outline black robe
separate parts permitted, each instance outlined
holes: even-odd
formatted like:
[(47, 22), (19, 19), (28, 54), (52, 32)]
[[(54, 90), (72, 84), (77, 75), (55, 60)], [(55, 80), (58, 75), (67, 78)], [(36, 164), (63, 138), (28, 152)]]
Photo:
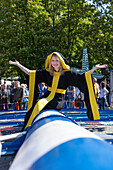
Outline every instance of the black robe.
[[(58, 89), (66, 90), (68, 86), (74, 86), (79, 88), (82, 93), (84, 93), (84, 99), (86, 104), (87, 110), (87, 114), (89, 119), (92, 120), (100, 119), (97, 106), (96, 100), (95, 98), (93, 86), (92, 79), (90, 72), (83, 74), (77, 74), (76, 72), (70, 71), (66, 71), (61, 75), (60, 76), (57, 88)], [(43, 109), (42, 110), (50, 109), (54, 109), (59, 111), (60, 110), (63, 108), (64, 104), (64, 100), (65, 94), (63, 93), (55, 93), (55, 95), (53, 99), (47, 103)], [(37, 70), (35, 76), (35, 86), (40, 83), (42, 82), (46, 83), (48, 87), (52, 87), (52, 84), (53, 76), (51, 76), (49, 72), (44, 69), (45, 70)], [(37, 101), (35, 100), (33, 100), (32, 106), (28, 111), (25, 117), (25, 120), (23, 130), (28, 122), (33, 110), (35, 105), (36, 105)], [(40, 98), (44, 98), (48, 97), (51, 92), (52, 91), (47, 90), (47, 92)], [(35, 92), (33, 97), (34, 99), (35, 97)], [(95, 115), (96, 113), (96, 117)], [(35, 90), (35, 87), (34, 88)]]

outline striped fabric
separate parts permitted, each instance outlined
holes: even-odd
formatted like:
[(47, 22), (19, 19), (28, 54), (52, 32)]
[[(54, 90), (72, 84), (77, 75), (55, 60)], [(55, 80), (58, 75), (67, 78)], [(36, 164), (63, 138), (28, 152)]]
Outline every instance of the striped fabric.
[(82, 65), (82, 69), (83, 73), (87, 72), (89, 69), (89, 64), (88, 59), (87, 48), (84, 48), (83, 51), (83, 56)]

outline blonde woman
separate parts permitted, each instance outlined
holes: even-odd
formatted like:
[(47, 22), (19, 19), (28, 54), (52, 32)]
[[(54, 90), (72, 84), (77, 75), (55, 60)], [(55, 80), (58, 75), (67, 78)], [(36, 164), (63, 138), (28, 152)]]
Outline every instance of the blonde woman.
[[(64, 98), (67, 87), (72, 86), (79, 87), (80, 91), (84, 93), (85, 100), (87, 108), (87, 113), (88, 117), (90, 120), (99, 119), (99, 115), (93, 90), (93, 86), (91, 74), (97, 69), (102, 68), (104, 68), (108, 65), (97, 65), (89, 71), (86, 73), (81, 75), (76, 73), (76, 72), (71, 71), (69, 65), (66, 64), (65, 59), (62, 54), (61, 54), (57, 52), (54, 52), (48, 56), (45, 62), (45, 69), (41, 70), (32, 71), (22, 65), (17, 61), (13, 62), (14, 61), (9, 61), (9, 64), (12, 64), (17, 66), (23, 71), (27, 74), (29, 75), (29, 94), (28, 107), (27, 109), (28, 111), (25, 117), (25, 120), (23, 130), (29, 126), (30, 126), (35, 116), (39, 114), (42, 110), (51, 109), (60, 110), (63, 108), (64, 104)], [(35, 86), (43, 81), (46, 85), (47, 83), (48, 88), (47, 92), (39, 99), (36, 101), (33, 100), (35, 95), (33, 93)], [(95, 109), (96, 105), (97, 110), (95, 110)], [(97, 112), (96, 114), (95, 116), (95, 112)]]

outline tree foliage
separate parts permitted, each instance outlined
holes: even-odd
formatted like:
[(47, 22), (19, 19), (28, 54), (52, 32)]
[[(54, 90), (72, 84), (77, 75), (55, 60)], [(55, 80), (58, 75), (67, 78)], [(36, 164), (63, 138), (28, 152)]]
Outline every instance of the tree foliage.
[(89, 62), (90, 68), (94, 66), (97, 62), (102, 63), (100, 64), (107, 63), (109, 67), (109, 70), (113, 69), (113, 63), (112, 59), (113, 55), (113, 30), (112, 26), (113, 18), (113, 6), (109, 1), (105, 0), (93, 0), (92, 4), (87, 2), (83, 0), (52, 0), (11, 0), (5, 0), (0, 2), (1, 9), (0, 14), (0, 33), (1, 39), (0, 46), (1, 50), (0, 55), (0, 69), (2, 77), (6, 77), (20, 75), (21, 79), (24, 79), (25, 76), (23, 72), (19, 70), (16, 66), (12, 66), (8, 64), (8, 60), (18, 60), (22, 64), (30, 69), (40, 69), (44, 67), (44, 61), (47, 55), (54, 51), (58, 51), (62, 53), (66, 58), (68, 62), (71, 66), (81, 68), (82, 63), (83, 47), (87, 47), (88, 49)]

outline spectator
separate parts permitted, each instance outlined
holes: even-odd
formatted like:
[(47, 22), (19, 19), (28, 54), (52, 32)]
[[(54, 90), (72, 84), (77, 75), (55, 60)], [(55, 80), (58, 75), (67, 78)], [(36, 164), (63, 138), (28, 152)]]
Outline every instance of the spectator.
[(47, 90), (47, 85), (46, 87), (45, 83), (40, 83), (39, 89), (40, 91), (39, 98), (43, 96)]
[(106, 85), (106, 89), (109, 91), (106, 97), (107, 97), (107, 101), (109, 106), (110, 106), (110, 102), (111, 104), (110, 99), (110, 81), (108, 80)]
[(68, 88), (67, 88), (65, 93), (64, 100), (64, 108), (68, 108), (69, 102), (68, 93), (67, 92)]
[(100, 93), (99, 84), (97, 83), (97, 79), (95, 78), (93, 78), (94, 90), (97, 103), (99, 109), (99, 103)]
[[(76, 88), (76, 107), (79, 107), (77, 108), (81, 107), (80, 104), (82, 103), (83, 104), (82, 96), (83, 98), (82, 92), (78, 89), (80, 88)], [(83, 107), (83, 106), (82, 105), (82, 107)]]
[(27, 110), (28, 98), (29, 92), (27, 88), (27, 85), (23, 84), (21, 84), (21, 86), (24, 90), (24, 98), (22, 99), (23, 107), (24, 110)]
[(10, 103), (14, 103), (14, 93), (12, 92), (14, 88), (11, 84), (10, 89)]
[(69, 103), (69, 108), (74, 108), (75, 104), (75, 94), (74, 96), (75, 92), (75, 87), (74, 86), (70, 86), (67, 88), (67, 92)]
[(2, 109), (2, 85), (1, 84), (2, 84), (0, 80), (0, 109), (1, 111)]
[(21, 82), (17, 81), (15, 82), (15, 86), (13, 90), (12, 89), (12, 93), (14, 93), (14, 97), (15, 109), (17, 110), (22, 109), (22, 100), (24, 96), (24, 90), (21, 86), (20, 88), (20, 83)]
[(14, 110), (14, 93), (12, 91), (14, 87), (13, 86), (12, 84), (10, 87), (10, 100), (11, 110)]
[(2, 110), (8, 110), (9, 108), (9, 93), (7, 87), (8, 86), (4, 83), (2, 87)]
[(11, 107), (10, 96), (11, 92), (10, 85), (7, 85), (8, 95), (9, 106), (8, 104), (9, 110)]
[(100, 96), (100, 109), (103, 109), (104, 111), (105, 105), (108, 107), (108, 103), (107, 102), (106, 95), (110, 92), (106, 89), (105, 84), (104, 82), (101, 83)]

